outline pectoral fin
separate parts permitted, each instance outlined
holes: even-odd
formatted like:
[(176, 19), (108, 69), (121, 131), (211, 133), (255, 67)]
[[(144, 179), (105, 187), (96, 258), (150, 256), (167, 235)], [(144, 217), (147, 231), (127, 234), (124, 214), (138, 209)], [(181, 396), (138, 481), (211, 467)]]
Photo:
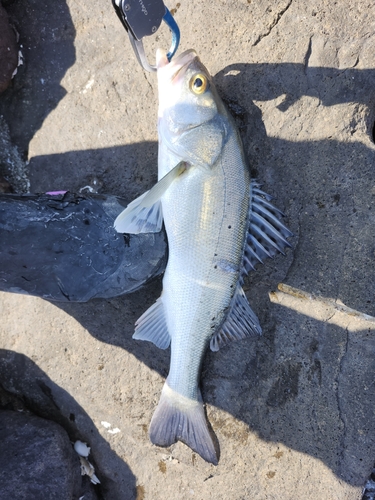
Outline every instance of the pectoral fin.
[(124, 211), (119, 214), (114, 223), (114, 227), (118, 233), (122, 233), (137, 234), (141, 233), (158, 232), (161, 230), (163, 218), (162, 214), (161, 199), (163, 195), (175, 179), (181, 175), (186, 170), (187, 166), (186, 162), (181, 162), (167, 174), (150, 190), (140, 196), (130, 203)]

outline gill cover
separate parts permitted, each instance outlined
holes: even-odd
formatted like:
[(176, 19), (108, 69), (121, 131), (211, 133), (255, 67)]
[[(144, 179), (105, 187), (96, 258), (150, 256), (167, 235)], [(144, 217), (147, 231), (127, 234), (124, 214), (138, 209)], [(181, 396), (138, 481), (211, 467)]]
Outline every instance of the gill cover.
[(210, 75), (199, 59), (194, 50), (188, 50), (168, 64), (165, 53), (157, 51), (158, 82), (159, 94), (159, 138), (173, 154), (192, 165), (205, 168), (211, 168), (216, 162), (222, 151), (226, 135), (226, 128), (218, 107), (221, 102)]

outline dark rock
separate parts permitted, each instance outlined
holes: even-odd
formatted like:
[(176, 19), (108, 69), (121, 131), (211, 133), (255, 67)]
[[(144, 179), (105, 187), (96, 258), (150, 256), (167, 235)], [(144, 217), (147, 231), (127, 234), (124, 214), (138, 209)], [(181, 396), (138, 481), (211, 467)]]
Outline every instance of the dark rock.
[[(136, 496), (135, 477), (126, 462), (115, 453), (107, 441), (101, 436), (93, 422), (85, 411), (70, 394), (57, 385), (29, 358), (19, 353), (0, 349), (0, 415), (7, 412), (16, 415), (22, 414), (35, 415), (43, 422), (52, 423), (66, 432), (71, 443), (79, 440), (87, 443), (91, 449), (89, 460), (94, 467), (96, 476), (100, 479), (100, 484), (94, 485), (86, 475), (79, 480), (80, 489), (79, 498), (86, 500), (135, 500)], [(0, 488), (0, 499), (9, 500), (16, 497), (4, 497)], [(0, 483), (2, 478), (1, 457), (0, 458)], [(41, 497), (49, 500), (55, 497)], [(2, 453), (2, 447), (0, 443), (0, 454)], [(0, 442), (2, 437), (0, 431)]]
[[(4, 181), (11, 186), (12, 192), (23, 193), (29, 192), (29, 181), (27, 177), (28, 171), (27, 167), (20, 155), (18, 148), (13, 144), (11, 139), (8, 124), (0, 113), (0, 176), (6, 180)], [(5, 190), (9, 188), (4, 184), (2, 192), (11, 192)]]
[(113, 227), (114, 219), (123, 209), (126, 204), (114, 196), (98, 195), (75, 195), (68, 192), (58, 195), (0, 195), (0, 290), (39, 296), (50, 300), (84, 302), (94, 297), (109, 298), (132, 292), (163, 271), (165, 267), (167, 246), (165, 233), (130, 235), (118, 234)]
[(4, 177), (0, 175), (0, 193), (9, 193), (13, 192), (12, 186), (10, 184)]
[(15, 34), (9, 24), (8, 16), (5, 10), (0, 3), (0, 92), (3, 92), (9, 85), (14, 71), (17, 67), (18, 61), (18, 54)]
[(78, 500), (82, 481), (80, 471), (79, 457), (75, 453), (65, 430), (55, 423), (32, 415), (10, 411), (0, 411), (0, 469), (1, 473), (0, 488), (0, 495), (1, 499), (26, 500)]

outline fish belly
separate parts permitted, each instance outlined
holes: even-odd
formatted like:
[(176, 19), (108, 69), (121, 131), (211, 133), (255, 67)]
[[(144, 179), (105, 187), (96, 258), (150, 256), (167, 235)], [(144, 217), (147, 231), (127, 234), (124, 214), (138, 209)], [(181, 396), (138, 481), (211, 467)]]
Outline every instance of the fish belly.
[[(227, 142), (224, 152), (210, 169), (191, 166), (172, 184), (162, 199), (163, 215), (169, 242), (169, 259), (163, 282), (162, 299), (166, 321), (171, 340), (171, 359), (169, 375), (163, 388), (159, 403), (151, 421), (149, 433), (152, 442), (160, 446), (169, 446), (179, 440), (201, 455), (205, 460), (214, 464), (218, 464), (218, 453), (207, 424), (199, 386), (201, 364), (210, 339), (221, 326), (224, 320), (238, 281), (248, 218), (250, 180), (247, 168), (243, 161), (241, 151), (233, 138)], [(159, 175), (166, 175), (166, 166)]]
[(238, 280), (246, 228), (249, 199), (249, 174), (240, 154), (233, 154), (234, 147), (229, 141), (223, 155), (210, 170), (192, 166), (174, 183), (163, 198), (163, 214), (169, 242), (169, 259), (163, 282), (163, 300), (168, 328), (171, 336), (171, 362), (168, 383), (173, 390), (186, 397), (197, 400), (199, 392), (198, 386), (200, 370), (203, 357), (210, 339), (223, 322)]

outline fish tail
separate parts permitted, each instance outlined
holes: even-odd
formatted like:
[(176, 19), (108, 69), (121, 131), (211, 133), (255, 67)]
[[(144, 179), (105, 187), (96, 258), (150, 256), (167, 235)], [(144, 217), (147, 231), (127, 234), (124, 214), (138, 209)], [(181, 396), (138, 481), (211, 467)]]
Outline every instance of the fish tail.
[(202, 402), (185, 397), (173, 390), (165, 383), (158, 406), (152, 418), (150, 426), (149, 434), (151, 442), (158, 446), (166, 447), (171, 445), (178, 441), (182, 442), (188, 446), (205, 460), (215, 465), (218, 465), (218, 456), (207, 422)]

